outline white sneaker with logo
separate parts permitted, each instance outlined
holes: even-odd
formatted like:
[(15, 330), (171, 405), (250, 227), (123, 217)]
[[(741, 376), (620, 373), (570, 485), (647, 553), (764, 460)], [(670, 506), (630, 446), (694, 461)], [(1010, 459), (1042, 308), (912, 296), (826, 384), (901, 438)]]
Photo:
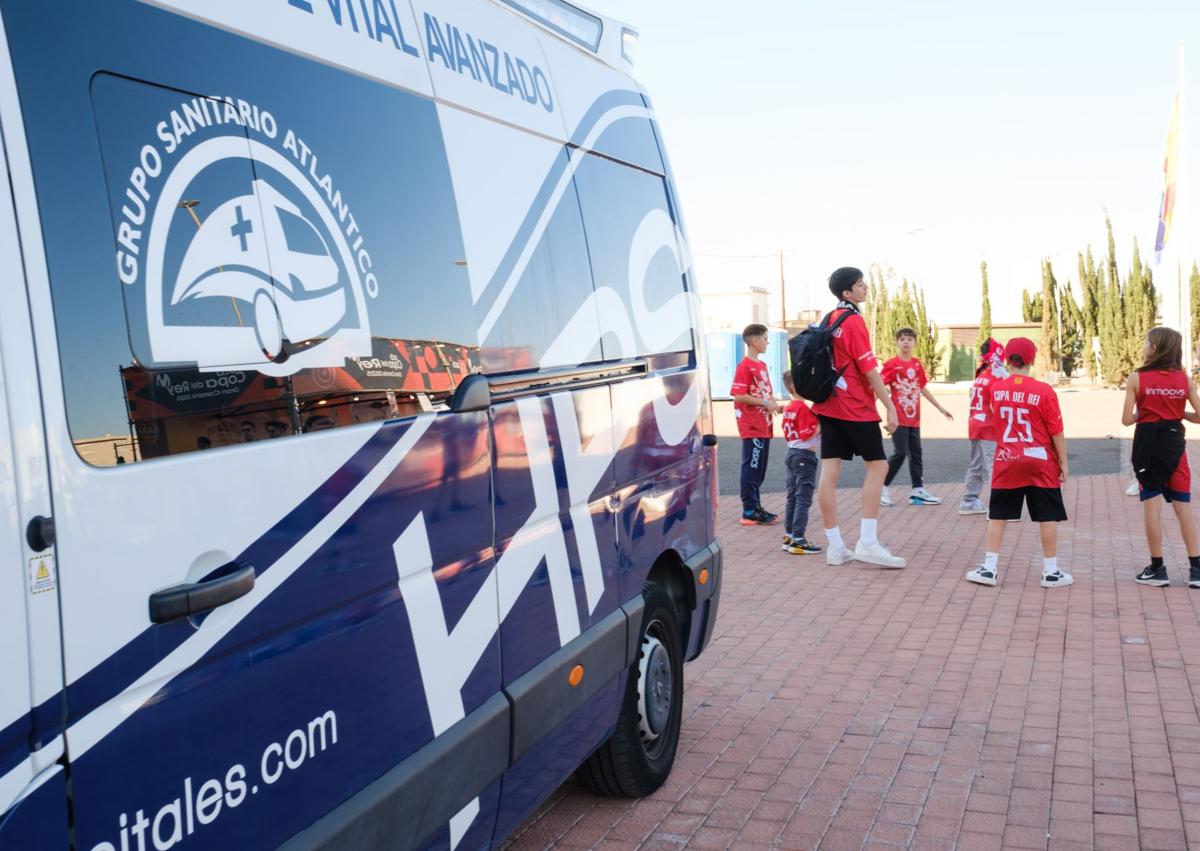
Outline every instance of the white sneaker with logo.
[(1069, 574), (1065, 573), (1061, 570), (1057, 570), (1053, 573), (1049, 574), (1043, 574), (1040, 585), (1045, 588), (1050, 588), (1065, 587), (1073, 584), (1073, 577)]
[(997, 583), (997, 576), (996, 571), (989, 569), (981, 564), (967, 573), (965, 578), (970, 582), (977, 584), (988, 586), (995, 586)]
[(884, 486), (881, 492), (880, 501), (880, 505), (886, 507), (893, 506), (893, 501), (888, 487)]
[(987, 507), (977, 498), (967, 502), (961, 503), (958, 510), (959, 515), (969, 515), (986, 514), (988, 511)]
[(852, 556), (855, 560), (887, 568), (897, 569), (906, 567), (906, 560), (892, 554), (882, 544), (877, 542), (867, 546), (860, 540)]
[(826, 561), (828, 566), (840, 566), (848, 563), (854, 560), (855, 556), (846, 546), (838, 547), (830, 545), (826, 551)]
[(936, 496), (922, 487), (912, 489), (910, 496), (910, 504), (917, 504), (937, 505), (942, 503), (942, 499)]

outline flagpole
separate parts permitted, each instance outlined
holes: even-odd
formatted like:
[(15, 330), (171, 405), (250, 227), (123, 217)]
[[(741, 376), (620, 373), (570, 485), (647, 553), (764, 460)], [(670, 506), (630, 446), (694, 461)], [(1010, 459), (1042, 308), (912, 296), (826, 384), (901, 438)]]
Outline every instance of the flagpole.
[(1191, 197), (1186, 190), (1187, 183), (1186, 162), (1186, 127), (1185, 52), (1184, 43), (1181, 39), (1178, 45), (1179, 69), (1178, 94), (1179, 100), (1179, 118), (1177, 150), (1178, 154), (1178, 171), (1176, 183), (1176, 205), (1178, 221), (1177, 227), (1176, 258), (1183, 343), (1184, 366), (1190, 375), (1195, 357), (1192, 329), (1192, 315), (1190, 273), (1192, 263), (1187, 218), (1188, 203), (1183, 199)]

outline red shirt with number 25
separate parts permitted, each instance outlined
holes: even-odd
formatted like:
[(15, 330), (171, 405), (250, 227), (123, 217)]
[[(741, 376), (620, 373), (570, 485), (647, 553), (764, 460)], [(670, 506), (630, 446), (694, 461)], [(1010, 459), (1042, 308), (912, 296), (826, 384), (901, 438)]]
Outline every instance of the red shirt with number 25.
[(1030, 486), (1049, 488), (1060, 488), (1060, 468), (1051, 437), (1063, 433), (1063, 422), (1057, 395), (1050, 385), (1025, 375), (1011, 375), (992, 384), (991, 410), (994, 416), (996, 447), (993, 488), (1009, 489)]

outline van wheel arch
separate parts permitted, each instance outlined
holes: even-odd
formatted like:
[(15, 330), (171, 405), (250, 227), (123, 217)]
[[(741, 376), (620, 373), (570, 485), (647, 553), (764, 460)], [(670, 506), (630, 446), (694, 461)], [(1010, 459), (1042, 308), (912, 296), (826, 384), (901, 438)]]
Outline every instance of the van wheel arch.
[(675, 550), (667, 550), (660, 555), (651, 568), (645, 581), (664, 589), (672, 599), (676, 612), (682, 646), (686, 648), (691, 626), (691, 617), (695, 607), (695, 591), (690, 574), (684, 565), (682, 557)]

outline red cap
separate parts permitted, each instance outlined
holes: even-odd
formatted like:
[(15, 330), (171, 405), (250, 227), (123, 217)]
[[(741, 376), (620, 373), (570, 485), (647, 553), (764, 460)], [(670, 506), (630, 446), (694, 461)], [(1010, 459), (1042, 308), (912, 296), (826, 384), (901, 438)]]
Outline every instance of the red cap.
[(1020, 337), (1009, 339), (1004, 349), (1006, 360), (1014, 355), (1019, 356), (1026, 366), (1032, 365), (1035, 360), (1037, 352), (1037, 348), (1034, 342), (1028, 338)]

